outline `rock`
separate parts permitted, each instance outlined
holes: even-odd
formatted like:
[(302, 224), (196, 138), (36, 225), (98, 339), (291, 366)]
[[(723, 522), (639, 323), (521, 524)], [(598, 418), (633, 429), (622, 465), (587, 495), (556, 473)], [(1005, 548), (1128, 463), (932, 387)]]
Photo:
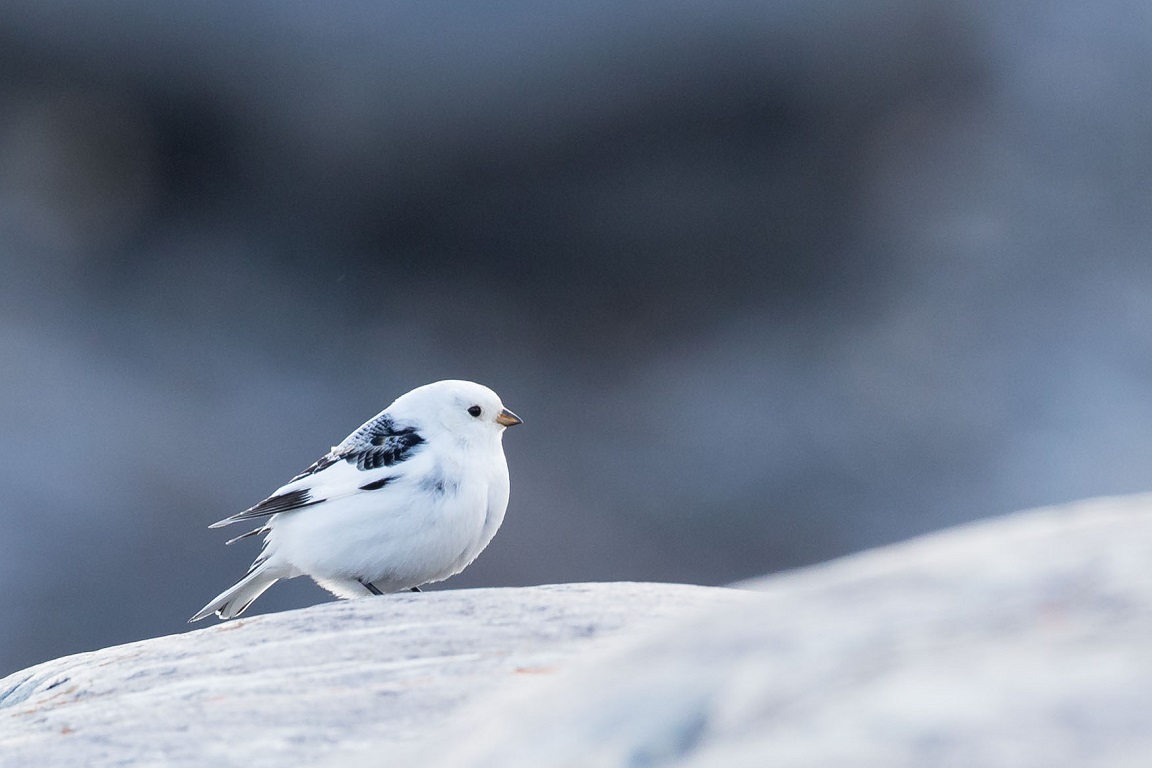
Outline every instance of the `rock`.
[(163, 764), (169, 766), (314, 764), (341, 751), (370, 745), (372, 754), (383, 757), (397, 744), (434, 736), (447, 717), (463, 704), (485, 698), (500, 685), (531, 685), (622, 630), (708, 603), (746, 601), (747, 595), (735, 590), (680, 585), (615, 583), (425, 592), (319, 605), (311, 608), (232, 621), (191, 632), (75, 655), (44, 663), (0, 680), (0, 764), (6, 766)]
[(1152, 497), (1101, 500), (1016, 515), (938, 534), (752, 584), (768, 597), (763, 603), (719, 605), (658, 632), (594, 654), (530, 691), (511, 691), (467, 708), (449, 729), (399, 764), (437, 767), (646, 766), (753, 768), (791, 766), (980, 767), (1146, 766), (1152, 759)]
[(1008, 516), (743, 585), (753, 591), (670, 585), (602, 584), (434, 592), (331, 604), (239, 621), (48, 662), (0, 681), (0, 762), (5, 766), (158, 764), (255, 766), (291, 764), (428, 766), (432, 768), (608, 766), (761, 768), (765, 766), (993, 767), (1145, 766), (1152, 744), (1152, 496), (1100, 500)]

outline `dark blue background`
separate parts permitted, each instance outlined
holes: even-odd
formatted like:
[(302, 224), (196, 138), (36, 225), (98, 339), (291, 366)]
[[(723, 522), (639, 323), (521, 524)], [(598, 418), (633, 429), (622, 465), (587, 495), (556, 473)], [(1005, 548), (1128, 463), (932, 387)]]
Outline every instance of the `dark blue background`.
[[(185, 618), (244, 572), (257, 547), (205, 526), (259, 500), (404, 391), (437, 378), (467, 377), (493, 386), (527, 423), (506, 435), (514, 489), (506, 523), (491, 548), (450, 587), (623, 579), (720, 583), (812, 562), (971, 519), (1087, 495), (1146, 489), (1152, 433), (1152, 12), (1146, 2), (950, 2), (927, 0), (479, 4), (6, 0), (0, 17), (0, 674), (53, 656), (186, 629)], [(270, 591), (254, 610), (278, 610), (327, 598), (300, 579)]]

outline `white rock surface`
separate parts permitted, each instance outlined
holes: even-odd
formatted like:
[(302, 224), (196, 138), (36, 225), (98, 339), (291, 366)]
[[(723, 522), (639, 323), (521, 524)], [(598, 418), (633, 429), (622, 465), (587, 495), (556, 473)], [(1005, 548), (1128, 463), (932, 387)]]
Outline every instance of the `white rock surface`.
[(883, 766), (887, 768), (1148, 766), (1152, 752), (1152, 496), (1100, 500), (1010, 516), (755, 582), (756, 592), (673, 585), (609, 584), (436, 592), (332, 604), (249, 619), (48, 662), (0, 681), (0, 766), (87, 765), (380, 765), (440, 768), (586, 766), (713, 768)]
[(754, 597), (740, 591), (682, 585), (616, 583), (427, 592), (320, 605), (307, 609), (238, 620), (203, 629), (67, 657), (39, 665), (0, 680), (0, 766), (69, 765), (264, 766), (311, 765), (345, 751), (370, 747), (370, 754), (383, 761), (398, 744), (430, 736), (462, 703), (484, 699), (500, 685), (534, 685), (574, 657), (624, 629), (711, 602), (746, 602)]
[[(769, 600), (749, 605), (719, 605), (675, 627), (593, 655), (528, 693), (514, 690), (463, 713), (448, 732), (401, 763), (433, 767), (656, 766), (755, 768), (790, 766), (981, 767), (1152, 766), (1152, 497), (1101, 499), (965, 527), (759, 582)], [(384, 764), (367, 757), (360, 765)]]

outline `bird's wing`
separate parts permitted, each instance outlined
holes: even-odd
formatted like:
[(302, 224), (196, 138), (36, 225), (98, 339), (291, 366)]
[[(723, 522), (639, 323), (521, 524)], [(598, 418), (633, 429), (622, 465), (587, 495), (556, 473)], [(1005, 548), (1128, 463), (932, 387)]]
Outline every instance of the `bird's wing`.
[(414, 426), (398, 426), (387, 413), (381, 413), (360, 427), (327, 454), (292, 479), (288, 486), (324, 471), (341, 460), (354, 465), (361, 471), (368, 471), (384, 467), (389, 467), (407, 460), (425, 441)]
[(390, 468), (412, 457), (425, 442), (414, 426), (398, 426), (386, 413), (382, 413), (363, 425), (330, 451), (267, 498), (250, 508), (212, 524), (211, 528), (222, 527), (236, 522), (269, 516), (317, 504), (360, 491), (379, 490), (394, 478), (378, 470)]
[(333, 453), (337, 453), (340, 459), (355, 465), (359, 471), (368, 471), (401, 463), (411, 457), (425, 441), (414, 425), (400, 426), (386, 412), (380, 414), (360, 427), (334, 449)]
[(250, 519), (264, 517), (320, 503), (328, 499), (322, 498), (317, 499), (313, 498), (311, 490), (306, 487), (284, 492), (278, 492), (246, 510), (212, 524), (210, 528), (222, 527), (237, 522)]

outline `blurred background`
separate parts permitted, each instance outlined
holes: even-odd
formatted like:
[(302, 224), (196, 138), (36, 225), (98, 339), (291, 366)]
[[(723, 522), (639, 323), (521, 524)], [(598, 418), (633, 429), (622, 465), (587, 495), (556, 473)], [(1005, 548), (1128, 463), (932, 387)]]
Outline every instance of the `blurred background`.
[[(662, 580), (718, 584), (814, 562), (973, 519), (1084, 496), (1147, 490), (1152, 433), (1152, 5), (1136, 0), (1013, 2), (898, 0), (752, 2), (403, 4), (345, 0), (324, 3), (6, 0), (0, 14), (0, 676), (49, 657), (188, 629), (186, 618), (243, 574), (259, 546), (205, 526), (262, 498), (407, 389), (443, 377), (488, 383), (527, 423), (505, 436), (514, 489), (507, 519), (495, 542), (450, 588), (599, 580)], [(280, 610), (329, 599), (300, 578), (267, 592), (252, 612)]]

